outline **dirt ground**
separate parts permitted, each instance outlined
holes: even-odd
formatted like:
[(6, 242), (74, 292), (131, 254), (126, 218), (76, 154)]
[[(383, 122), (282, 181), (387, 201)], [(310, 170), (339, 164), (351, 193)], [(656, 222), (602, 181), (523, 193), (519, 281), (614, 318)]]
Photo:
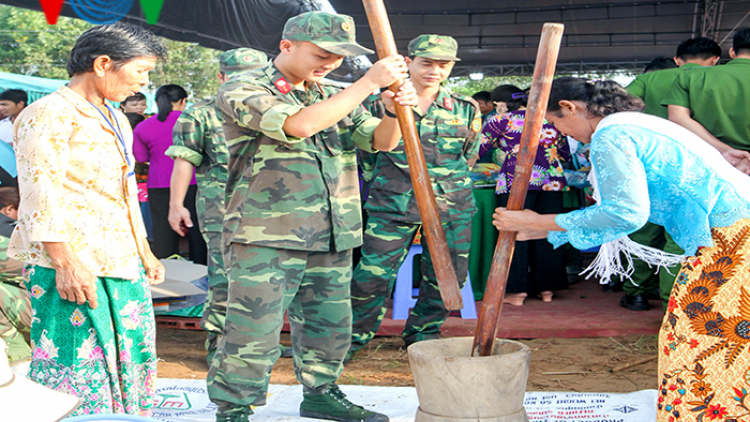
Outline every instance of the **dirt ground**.
[[(640, 336), (642, 337), (520, 340), (531, 348), (531, 363), (527, 391), (625, 392), (655, 388), (657, 381), (657, 336)], [(396, 386), (414, 386), (406, 351), (400, 338), (377, 337), (348, 364), (339, 380), (340, 384)], [(165, 378), (205, 378), (207, 370), (203, 345), (206, 334), (200, 331), (178, 330), (159, 328), (157, 332), (157, 350), (160, 360), (158, 368), (159, 376)], [(292, 360), (281, 358), (272, 371), (271, 383), (279, 384), (296, 384)], [(285, 332), (282, 336), (282, 344), (290, 345), (289, 335)], [(633, 365), (644, 360), (648, 362)], [(623, 369), (617, 367), (630, 366)]]

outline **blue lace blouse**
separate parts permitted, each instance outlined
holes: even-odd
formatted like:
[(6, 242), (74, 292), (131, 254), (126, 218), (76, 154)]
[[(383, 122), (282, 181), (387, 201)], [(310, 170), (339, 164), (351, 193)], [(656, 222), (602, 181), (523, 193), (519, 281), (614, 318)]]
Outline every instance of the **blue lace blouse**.
[(626, 236), (640, 228), (648, 221), (663, 226), (687, 255), (694, 255), (698, 247), (712, 245), (710, 227), (728, 227), (743, 218), (750, 218), (750, 178), (732, 167), (717, 150), (685, 128), (664, 119), (639, 113), (628, 112), (611, 115), (601, 121), (591, 140), (591, 157), (600, 199), (596, 205), (586, 209), (558, 215), (555, 221), (566, 232), (550, 232), (547, 239), (556, 247), (568, 242), (578, 249), (587, 249)]

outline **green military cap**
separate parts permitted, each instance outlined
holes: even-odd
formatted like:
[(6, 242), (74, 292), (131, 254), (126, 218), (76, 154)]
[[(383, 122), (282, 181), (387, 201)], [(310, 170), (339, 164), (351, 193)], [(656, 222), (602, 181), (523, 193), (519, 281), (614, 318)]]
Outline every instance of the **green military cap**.
[(220, 71), (225, 73), (229, 77), (236, 73), (257, 68), (262, 66), (267, 63), (268, 59), (265, 53), (249, 48), (239, 48), (237, 49), (229, 50), (225, 52), (220, 56), (219, 61)]
[(457, 56), (458, 45), (456, 41), (453, 37), (445, 35), (427, 34), (423, 34), (411, 40), (408, 45), (408, 55), (411, 57), (422, 57), (435, 60), (440, 60), (461, 61)]
[(373, 51), (363, 47), (356, 42), (354, 21), (349, 15), (336, 14), (320, 11), (314, 11), (301, 14), (291, 18), (286, 22), (283, 33), (283, 39), (298, 41), (308, 41), (332, 53), (345, 56), (351, 56), (374, 53)]

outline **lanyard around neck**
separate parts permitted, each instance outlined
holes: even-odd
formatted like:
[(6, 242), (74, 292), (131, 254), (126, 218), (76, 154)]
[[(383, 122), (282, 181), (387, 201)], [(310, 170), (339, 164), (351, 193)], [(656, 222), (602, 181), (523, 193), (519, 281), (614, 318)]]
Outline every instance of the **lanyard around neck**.
[(114, 112), (107, 104), (104, 104), (109, 111), (114, 121), (114, 124), (103, 112), (103, 111), (91, 103), (90, 103), (100, 114), (109, 125), (115, 134), (119, 141), (122, 146), (127, 164), (129, 169), (131, 166), (131, 164), (127, 149), (121, 129), (118, 121)]

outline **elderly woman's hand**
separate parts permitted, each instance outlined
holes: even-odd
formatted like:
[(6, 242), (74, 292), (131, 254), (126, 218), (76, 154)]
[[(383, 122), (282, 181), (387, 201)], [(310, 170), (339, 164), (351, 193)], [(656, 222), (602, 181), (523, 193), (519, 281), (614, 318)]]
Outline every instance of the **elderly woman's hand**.
[(497, 207), (493, 216), (493, 223), (499, 230), (514, 231), (521, 231), (535, 228), (535, 221), (539, 214), (530, 210), (511, 211), (503, 207)]
[(91, 309), (96, 309), (98, 305), (97, 301), (96, 286), (96, 277), (80, 263), (77, 265), (72, 265), (56, 268), (56, 286), (61, 298), (82, 305), (88, 302)]
[(148, 246), (147, 241), (144, 240), (145, 245), (144, 247), (145, 251), (143, 259), (143, 265), (149, 280), (150, 285), (156, 285), (165, 282), (165, 268), (158, 258), (155, 257)]
[(503, 207), (497, 207), (493, 216), (493, 224), (498, 230), (513, 231), (518, 232), (516, 239), (520, 241), (542, 239), (546, 238), (549, 230), (560, 229), (554, 222), (554, 215), (542, 215), (530, 210), (511, 211)]
[(83, 305), (88, 301), (90, 307), (93, 309), (97, 308), (96, 278), (80, 261), (73, 250), (67, 242), (43, 242), (44, 247), (50, 258), (53, 267), (56, 273), (55, 279), (57, 291), (62, 299), (77, 303), (79, 305)]

